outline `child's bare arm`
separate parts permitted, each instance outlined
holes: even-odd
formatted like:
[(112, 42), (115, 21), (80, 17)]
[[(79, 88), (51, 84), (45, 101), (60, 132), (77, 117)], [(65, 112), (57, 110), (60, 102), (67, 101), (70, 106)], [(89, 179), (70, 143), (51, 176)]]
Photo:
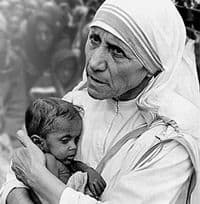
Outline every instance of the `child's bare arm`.
[(9, 204), (14, 204), (18, 203), (23, 204), (34, 204), (34, 201), (32, 201), (29, 194), (28, 189), (24, 188), (16, 188), (12, 190), (9, 194), (7, 198), (7, 199), (6, 203)]
[[(64, 183), (66, 184), (69, 178), (70, 177), (68, 168), (66, 168), (66, 166), (56, 159), (53, 155), (49, 154), (45, 154), (46, 160), (46, 166), (49, 171), (58, 178)], [(29, 202), (23, 204), (42, 204), (41, 200), (39, 198), (36, 194), (31, 188), (28, 192), (28, 195), (32, 201), (32, 202), (29, 203)], [(21, 201), (20, 204), (22, 204)]]

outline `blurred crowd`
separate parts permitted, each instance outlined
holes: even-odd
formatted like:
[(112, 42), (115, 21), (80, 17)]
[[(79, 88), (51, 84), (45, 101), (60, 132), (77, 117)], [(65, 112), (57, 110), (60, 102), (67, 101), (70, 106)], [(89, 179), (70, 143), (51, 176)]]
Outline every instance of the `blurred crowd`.
[(91, 20), (96, 10), (103, 1), (95, 0), (89, 0), (85, 1), (79, 0), (59, 0), (55, 1), (51, 0), (1, 0), (0, 3), (0, 90), (0, 113), (1, 121), (0, 123), (1, 131), (6, 133), (14, 140), (14, 136), (23, 123), (24, 115), (24, 111), (28, 103), (32, 100), (38, 97), (55, 96), (61, 97), (65, 93), (70, 90), (80, 81), (84, 65), (84, 54), (83, 50), (87, 35), (88, 29), (88, 24)]
[(84, 46), (86, 41), (88, 30), (88, 25), (96, 11), (103, 1), (101, 0), (9, 0), (0, 0), (0, 150), (1, 154), (0, 161), (1, 166), (0, 171), (0, 183), (7, 165), (12, 148), (17, 148), (20, 144), (15, 140), (16, 131), (23, 126), (25, 110), (30, 101), (36, 98), (41, 97), (55, 96), (59, 97), (63, 96), (66, 92), (71, 90), (81, 79), (84, 65)]
[(200, 20), (200, 0), (174, 0), (174, 2), (180, 13), (184, 20), (185, 24), (188, 28), (192, 28), (198, 31), (200, 31), (200, 23), (199, 18)]

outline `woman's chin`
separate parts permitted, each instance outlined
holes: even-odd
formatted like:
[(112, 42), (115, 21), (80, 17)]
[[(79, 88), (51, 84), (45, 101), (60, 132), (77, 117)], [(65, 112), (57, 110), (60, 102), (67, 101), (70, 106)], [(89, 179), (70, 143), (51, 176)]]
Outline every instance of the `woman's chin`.
[(93, 98), (99, 100), (103, 100), (109, 98), (105, 92), (106, 91), (101, 90), (97, 90), (89, 87), (88, 88), (87, 90), (89, 95)]

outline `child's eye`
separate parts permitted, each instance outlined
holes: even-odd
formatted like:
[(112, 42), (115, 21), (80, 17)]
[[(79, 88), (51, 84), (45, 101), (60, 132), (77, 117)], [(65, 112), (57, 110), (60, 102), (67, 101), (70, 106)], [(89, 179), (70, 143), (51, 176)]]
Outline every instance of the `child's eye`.
[(64, 144), (68, 143), (70, 140), (70, 138), (63, 138), (62, 140), (61, 138), (61, 142)]
[(66, 144), (70, 141), (68, 140), (62, 140), (63, 145), (64, 144)]

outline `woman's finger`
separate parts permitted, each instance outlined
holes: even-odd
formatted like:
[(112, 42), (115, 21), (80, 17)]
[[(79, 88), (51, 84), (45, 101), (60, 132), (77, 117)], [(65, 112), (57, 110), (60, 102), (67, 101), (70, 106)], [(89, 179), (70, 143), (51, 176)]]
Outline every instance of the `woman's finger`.
[(31, 145), (32, 143), (31, 139), (28, 137), (27, 133), (23, 130), (18, 130), (17, 133), (17, 138), (24, 147), (27, 147)]

